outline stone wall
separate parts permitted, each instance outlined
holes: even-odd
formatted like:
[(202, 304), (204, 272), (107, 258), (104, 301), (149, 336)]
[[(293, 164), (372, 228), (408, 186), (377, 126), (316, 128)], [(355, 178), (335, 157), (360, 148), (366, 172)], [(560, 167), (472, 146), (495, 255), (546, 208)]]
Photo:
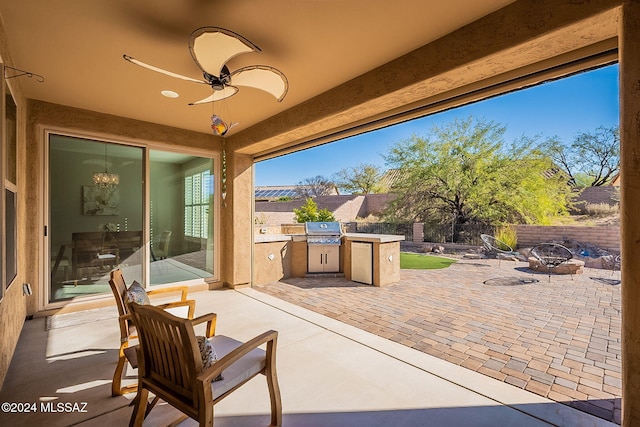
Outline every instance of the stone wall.
[(516, 225), (515, 228), (518, 239), (518, 246), (520, 248), (533, 246), (539, 243), (554, 241), (559, 241), (567, 239), (576, 240), (583, 243), (588, 243), (611, 252), (620, 253), (620, 230), (619, 226), (545, 226), (523, 225)]

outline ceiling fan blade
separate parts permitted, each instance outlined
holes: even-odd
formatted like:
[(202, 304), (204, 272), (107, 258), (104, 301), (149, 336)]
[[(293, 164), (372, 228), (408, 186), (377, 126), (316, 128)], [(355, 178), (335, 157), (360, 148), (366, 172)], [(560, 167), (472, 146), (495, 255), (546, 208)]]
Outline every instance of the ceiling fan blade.
[(201, 100), (190, 103), (189, 105), (196, 105), (213, 102), (221, 100), (229, 97), (233, 95), (238, 92), (238, 88), (234, 86), (228, 86), (225, 86), (223, 90), (216, 90), (209, 96)]
[(125, 54), (123, 57), (126, 60), (134, 64), (165, 75), (197, 83), (207, 84), (209, 83), (203, 80), (200, 80), (185, 76), (162, 69), (145, 63)]
[(231, 81), (234, 85), (251, 87), (265, 91), (271, 94), (281, 103), (288, 91), (288, 81), (283, 73), (272, 67), (260, 65), (254, 65), (240, 68), (230, 74)]
[(240, 54), (250, 52), (260, 52), (260, 48), (242, 36), (229, 30), (217, 27), (203, 27), (194, 31), (189, 38), (189, 48), (192, 56), (197, 65), (205, 72), (216, 77), (220, 77), (221, 71), (224, 64), (232, 58)]

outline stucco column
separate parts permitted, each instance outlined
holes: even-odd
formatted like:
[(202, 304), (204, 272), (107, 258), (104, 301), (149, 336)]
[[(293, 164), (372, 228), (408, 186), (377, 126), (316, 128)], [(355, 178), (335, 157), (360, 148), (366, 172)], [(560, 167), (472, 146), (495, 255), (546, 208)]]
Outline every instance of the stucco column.
[(222, 263), (221, 280), (225, 286), (233, 287), (251, 284), (252, 270), (253, 224), (253, 160), (251, 156), (234, 153), (227, 148), (226, 153), (227, 168), (226, 172), (227, 192), (226, 197), (221, 207), (221, 259)]
[(621, 155), (621, 217), (622, 295), (622, 425), (627, 427), (640, 426), (640, 267), (637, 262), (637, 258), (640, 253), (640, 54), (640, 0), (625, 0), (622, 5), (621, 26), (619, 36), (620, 80), (620, 133)]

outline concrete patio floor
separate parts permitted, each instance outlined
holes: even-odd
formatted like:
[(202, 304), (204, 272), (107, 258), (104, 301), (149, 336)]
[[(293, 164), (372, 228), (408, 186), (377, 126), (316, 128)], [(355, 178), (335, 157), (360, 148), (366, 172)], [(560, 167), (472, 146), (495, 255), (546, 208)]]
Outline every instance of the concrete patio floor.
[[(485, 375), (481, 374), (252, 289), (199, 292), (191, 295), (197, 302), (196, 315), (212, 311), (218, 313), (218, 333), (245, 340), (267, 329), (279, 330), (277, 363), (284, 413), (283, 426), (520, 426), (610, 426), (614, 424)], [(129, 404), (132, 397), (110, 397), (110, 382), (117, 357), (118, 331), (115, 307), (70, 314), (52, 323), (40, 318), (26, 322), (0, 395), (0, 402), (36, 403), (36, 413), (0, 413), (0, 426), (107, 426), (127, 425), (131, 411)], [(266, 383), (259, 375), (215, 407), (216, 426), (259, 426), (268, 424), (269, 404)], [(152, 412), (144, 425), (166, 425), (180, 415), (166, 405), (159, 405)], [(76, 404), (86, 412), (58, 413), (42, 413), (41, 402), (47, 401)], [(191, 419), (179, 425), (196, 425)]]
[(372, 287), (340, 279), (289, 279), (256, 287), (255, 289), (468, 369), (620, 424), (621, 386), (620, 307), (620, 273), (596, 269), (585, 269), (584, 274), (575, 276), (532, 274), (524, 262), (464, 259), (447, 268), (439, 270), (402, 270), (400, 282), (381, 288)]

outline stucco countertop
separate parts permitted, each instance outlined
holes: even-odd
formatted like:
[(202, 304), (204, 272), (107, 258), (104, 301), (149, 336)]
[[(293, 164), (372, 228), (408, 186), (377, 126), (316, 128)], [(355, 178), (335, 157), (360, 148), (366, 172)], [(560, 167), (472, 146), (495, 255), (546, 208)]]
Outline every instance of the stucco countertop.
[(344, 240), (355, 241), (367, 242), (384, 243), (388, 243), (400, 241), (404, 241), (406, 236), (398, 235), (372, 234), (362, 233), (346, 233), (342, 236), (346, 239)]
[[(362, 233), (345, 233), (343, 236), (345, 240), (352, 241), (383, 243), (389, 243), (406, 240), (404, 236), (400, 235), (371, 234)], [(263, 243), (283, 241), (306, 241), (306, 235), (264, 234), (255, 234), (255, 243)]]
[(290, 235), (278, 234), (256, 234), (255, 237), (254, 242), (257, 243), (278, 242), (279, 241), (288, 241), (292, 240), (292, 236)]

